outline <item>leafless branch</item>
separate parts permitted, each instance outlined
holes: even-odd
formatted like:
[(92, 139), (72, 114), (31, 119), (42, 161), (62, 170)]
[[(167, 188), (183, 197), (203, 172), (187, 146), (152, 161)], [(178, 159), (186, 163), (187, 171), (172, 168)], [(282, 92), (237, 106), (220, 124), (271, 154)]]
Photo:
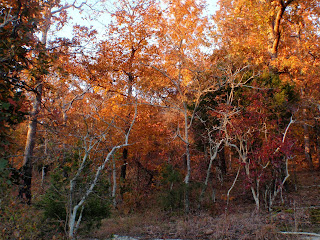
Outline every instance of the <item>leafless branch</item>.
[(239, 175), (241, 167), (241, 165), (240, 165), (237, 172), (236, 176), (232, 184), (227, 193), (227, 204), (226, 208), (228, 208), (229, 204), (230, 197), (230, 193), (234, 187)]
[(68, 9), (72, 7), (79, 9), (80, 8), (85, 4), (88, 2), (86, 1), (82, 2), (79, 6), (76, 6), (76, 0), (71, 4), (67, 4), (63, 6), (58, 9), (51, 12), (52, 16), (53, 15), (62, 11)]

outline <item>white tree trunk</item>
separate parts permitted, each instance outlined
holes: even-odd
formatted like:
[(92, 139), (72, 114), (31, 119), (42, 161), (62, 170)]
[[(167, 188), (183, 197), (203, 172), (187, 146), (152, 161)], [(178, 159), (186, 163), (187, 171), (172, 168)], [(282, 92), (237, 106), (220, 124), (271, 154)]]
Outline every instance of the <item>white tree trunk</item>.
[[(102, 164), (96, 170), (94, 178), (85, 192), (80, 201), (74, 205), (73, 202), (73, 197), (72, 197), (76, 181), (80, 175), (85, 165), (88, 156), (90, 152), (99, 141), (100, 143), (100, 139), (96, 142), (92, 144), (87, 148), (81, 164), (75, 176), (71, 179), (70, 184), (69, 207), (69, 215), (68, 228), (69, 226), (68, 236), (70, 239), (74, 239), (76, 234), (77, 228), (75, 225), (79, 226), (81, 222), (82, 214), (79, 215), (78, 221), (76, 218), (78, 210), (82, 206), (82, 210), (86, 201), (89, 196), (92, 192), (98, 181), (102, 172), (109, 161), (117, 150), (128, 145), (129, 140), (129, 136), (136, 118), (137, 114), (137, 109), (136, 107), (134, 117), (128, 130), (125, 134), (125, 138), (124, 143), (120, 145), (114, 146), (111, 150), (107, 155)], [(100, 137), (103, 138), (103, 135)], [(77, 225), (76, 222), (77, 221)]]
[[(222, 142), (221, 140), (218, 144), (214, 144), (212, 139), (211, 138), (210, 133), (208, 133), (209, 137), (210, 145), (210, 151), (209, 149), (210, 155), (210, 161), (207, 170), (206, 177), (203, 188), (200, 194), (199, 199), (199, 205), (200, 205), (203, 198), (203, 196), (207, 188), (210, 176), (210, 174), (213, 162), (216, 158), (219, 148)], [(214, 187), (213, 190), (214, 192)], [(213, 201), (215, 201), (214, 199)]]

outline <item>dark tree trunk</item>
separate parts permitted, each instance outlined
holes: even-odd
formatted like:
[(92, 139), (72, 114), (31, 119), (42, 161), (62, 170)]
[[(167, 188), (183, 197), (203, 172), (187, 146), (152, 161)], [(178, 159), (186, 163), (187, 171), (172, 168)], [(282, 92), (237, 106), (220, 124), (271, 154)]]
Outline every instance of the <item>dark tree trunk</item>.
[[(308, 165), (310, 169), (312, 169), (314, 168), (311, 155), (310, 138), (309, 131), (307, 123), (303, 123), (303, 127), (304, 141), (304, 146), (305, 158)], [(305, 107), (303, 110), (303, 114), (306, 121), (307, 111)]]
[(227, 167), (225, 154), (224, 147), (221, 147), (223, 148), (219, 151), (218, 160), (218, 164), (221, 171), (224, 177), (226, 175), (227, 171)]
[(127, 148), (124, 148), (123, 151), (123, 155), (124, 163), (121, 167), (121, 171), (120, 176), (122, 180), (125, 180), (126, 176), (126, 170), (127, 164), (128, 152)]
[(227, 170), (226, 160), (224, 148), (223, 146), (222, 149), (219, 150), (217, 155), (216, 169), (217, 177), (221, 184), (223, 184), (224, 178), (225, 174), (226, 176)]
[(320, 125), (319, 120), (316, 119), (315, 122), (315, 128), (316, 140), (315, 138), (316, 142), (316, 147), (318, 162), (318, 168), (320, 171)]
[(127, 163), (125, 160), (124, 163), (121, 167), (121, 172), (120, 176), (123, 182), (126, 178), (126, 169), (127, 165), (126, 167)]

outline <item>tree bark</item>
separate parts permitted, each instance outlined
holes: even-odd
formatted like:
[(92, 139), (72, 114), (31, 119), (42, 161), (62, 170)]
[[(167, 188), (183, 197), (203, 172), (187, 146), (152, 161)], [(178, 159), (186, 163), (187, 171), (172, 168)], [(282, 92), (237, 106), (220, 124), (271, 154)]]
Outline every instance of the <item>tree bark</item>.
[(116, 163), (114, 155), (112, 157), (113, 175), (113, 185), (112, 190), (113, 206), (116, 207), (117, 205), (116, 195), (117, 185), (117, 180), (116, 175), (117, 177), (116, 168)]
[(315, 125), (316, 141), (316, 147), (318, 162), (318, 168), (320, 171), (320, 126), (319, 121), (317, 118), (315, 121)]
[(281, 21), (283, 17), (283, 15), (286, 9), (294, 0), (289, 0), (285, 2), (284, 0), (278, 0), (279, 4), (280, 5), (277, 13), (274, 18), (274, 19), (271, 24), (271, 34), (272, 32), (271, 39), (271, 43), (269, 47), (269, 51), (271, 58), (271, 60), (275, 60), (278, 56), (278, 50), (280, 42), (281, 36), (281, 28), (280, 30)]
[(183, 104), (184, 108), (184, 112), (185, 130), (185, 136), (186, 160), (186, 166), (187, 170), (184, 182), (186, 187), (185, 190), (185, 212), (188, 213), (189, 213), (190, 207), (189, 192), (190, 184), (189, 185), (191, 172), (190, 159), (190, 149), (189, 136), (188, 120), (187, 105), (185, 101)]
[[(35, 94), (33, 102), (32, 110), (30, 113), (30, 118), (29, 122), (26, 142), (25, 147), (23, 163), (21, 174), (22, 183), (19, 190), (19, 196), (22, 200), (28, 202), (26, 203), (30, 205), (32, 196), (31, 194), (32, 174), (32, 165), (33, 151), (35, 144), (35, 138), (37, 130), (38, 113), (39, 113), (41, 107), (41, 103), (43, 87), (43, 81), (42, 76), (38, 76), (36, 81), (36, 85), (34, 91)], [(41, 42), (45, 47), (47, 43), (47, 37), (48, 33), (51, 23), (51, 18), (52, 16), (51, 11), (51, 7), (47, 9), (46, 8), (44, 24), (42, 31), (41, 30), (42, 36)]]
[(303, 125), (304, 135), (304, 146), (305, 158), (307, 162), (310, 169), (313, 169), (313, 165), (310, 149), (310, 138), (307, 124), (304, 123)]
[(41, 103), (42, 89), (42, 84), (41, 80), (37, 80), (37, 85), (35, 90), (35, 94), (32, 111), (30, 113), (30, 120), (28, 128), (27, 136), (24, 154), (23, 164), (21, 172), (21, 178), (22, 182), (20, 186), (19, 193), (19, 197), (28, 204), (31, 204), (31, 197), (32, 197), (31, 193), (32, 171), (32, 165), (33, 151), (35, 143), (35, 139), (37, 128), (37, 122), (38, 114), (40, 110)]
[(280, 41), (281, 34), (280, 33), (280, 25), (283, 14), (285, 10), (285, 6), (281, 5), (281, 6), (276, 16), (274, 21), (272, 23), (272, 44), (269, 51), (270, 51), (271, 59), (271, 60), (275, 60), (277, 57), (278, 53), (278, 49)]
[[(307, 162), (310, 169), (312, 169), (314, 168), (312, 160), (312, 158), (310, 150), (311, 150), (310, 145), (310, 138), (308, 126), (306, 122), (304, 122), (303, 125), (304, 143), (304, 150), (306, 162)], [(304, 108), (303, 111), (303, 115), (306, 120), (306, 108)]]
[(224, 147), (222, 147), (222, 149), (218, 152), (217, 161), (217, 167), (216, 165), (217, 172), (217, 176), (222, 186), (224, 179), (224, 178), (227, 172), (227, 167), (225, 157)]

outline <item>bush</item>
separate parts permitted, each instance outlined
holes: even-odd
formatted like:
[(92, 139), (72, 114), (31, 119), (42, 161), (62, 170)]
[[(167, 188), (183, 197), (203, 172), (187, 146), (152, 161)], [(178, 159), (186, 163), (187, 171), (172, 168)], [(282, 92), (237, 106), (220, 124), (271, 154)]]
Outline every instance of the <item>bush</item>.
[(168, 210), (177, 210), (182, 208), (183, 206), (183, 202), (185, 189), (185, 185), (182, 181), (183, 178), (181, 173), (177, 170), (170, 164), (166, 164), (162, 169), (161, 174), (161, 188), (162, 190), (159, 197), (160, 205), (163, 209)]
[[(51, 186), (41, 198), (37, 204), (38, 208), (43, 210), (43, 218), (53, 224), (61, 232), (65, 231), (65, 228), (67, 221), (69, 205), (69, 179), (63, 176), (63, 170), (56, 170), (51, 176)], [(108, 190), (110, 185), (102, 177), (100, 181), (96, 186), (84, 205), (84, 209), (81, 222), (80, 231), (87, 232), (101, 225), (101, 220), (110, 216), (111, 203)], [(91, 180), (82, 177), (81, 181), (78, 181), (73, 196), (74, 203), (80, 200), (87, 186), (85, 183)]]

